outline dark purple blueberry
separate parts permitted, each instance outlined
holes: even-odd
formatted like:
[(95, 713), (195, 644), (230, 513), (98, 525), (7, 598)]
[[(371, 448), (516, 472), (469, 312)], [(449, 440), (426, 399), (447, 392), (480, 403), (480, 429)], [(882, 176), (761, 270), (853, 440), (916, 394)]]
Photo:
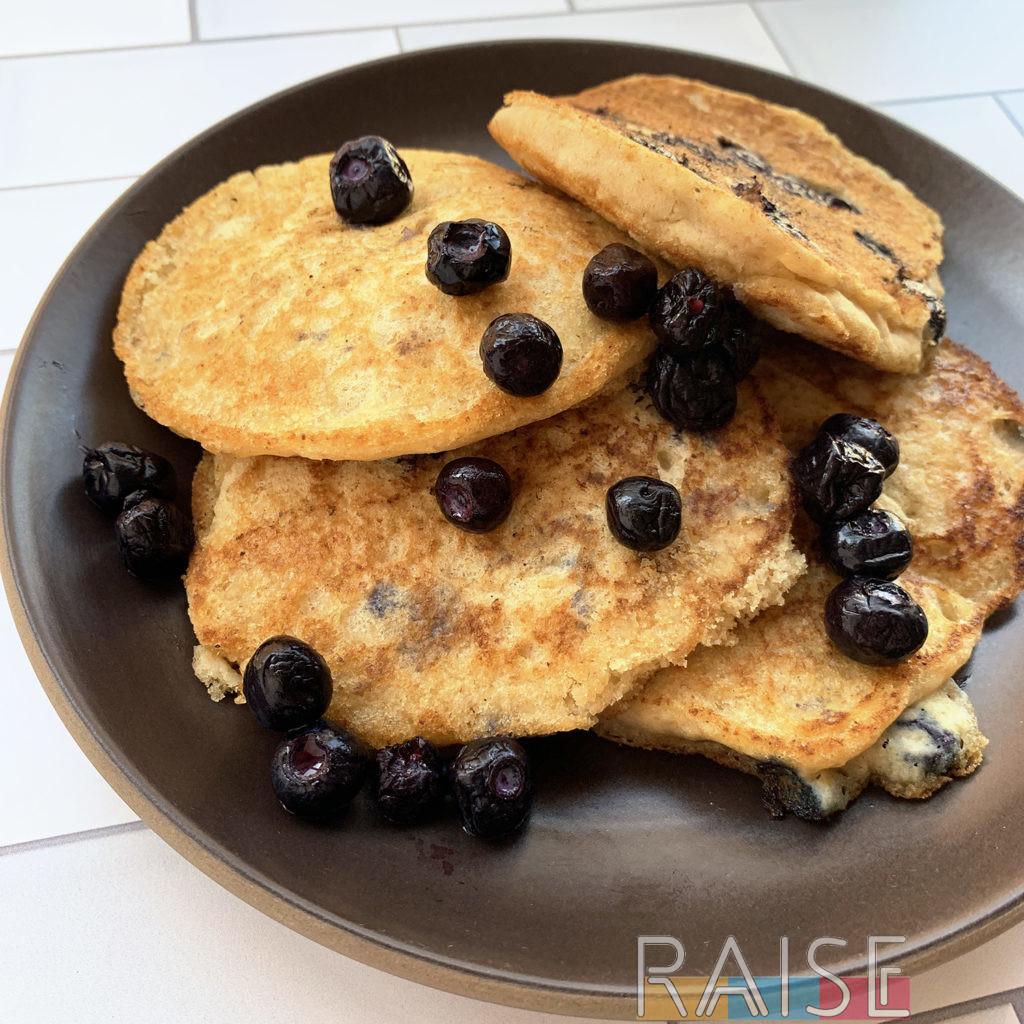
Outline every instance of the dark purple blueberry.
[(125, 497), (122, 506), (122, 512), (134, 507), (145, 500), (160, 497), (148, 489), (141, 489), (133, 491)]
[(721, 347), (728, 358), (731, 371), (737, 381), (744, 379), (756, 365), (761, 353), (763, 337), (763, 329), (760, 322), (738, 302), (732, 301), (730, 305), (727, 327), (721, 332)]
[(452, 461), (443, 466), (438, 476), (433, 490), (441, 510), (447, 520), (462, 529), (476, 533), (489, 532), (505, 521), (512, 507), (512, 485), (510, 477), (503, 467), (492, 460), (480, 457), (463, 457)]
[(509, 313), (495, 318), (485, 330), (479, 347), (485, 375), (505, 392), (520, 397), (535, 397), (547, 390), (559, 376), (563, 353), (560, 341), (554, 330), (543, 321), (527, 313)]
[(635, 320), (647, 313), (657, 292), (657, 270), (653, 262), (645, 255), (632, 247), (619, 243), (614, 243), (605, 247), (590, 260), (584, 272), (582, 282), (583, 297), (590, 311), (601, 318), (617, 321)]
[(329, 173), (331, 193), (336, 210), (345, 221), (356, 224), (382, 224), (394, 219), (406, 209), (412, 200), (413, 186), (408, 168), (392, 144), (379, 136), (367, 135), (347, 142), (341, 146), (330, 162)]
[(311, 725), (323, 715), (329, 705), (333, 690), (332, 674), (323, 657), (310, 645), (294, 637), (279, 634), (261, 643), (246, 665), (243, 677), (243, 694), (250, 709), (259, 724), (269, 729), (285, 732)]
[(163, 582), (178, 578), (185, 572), (195, 537), (190, 519), (170, 501), (162, 498), (145, 498), (120, 513), (115, 521), (115, 536), (122, 563), (136, 577), (147, 582)]
[(650, 322), (655, 335), (678, 355), (689, 355), (720, 343), (728, 301), (718, 284), (696, 268), (690, 267), (678, 272), (658, 291), (650, 309)]
[(662, 416), (680, 430), (704, 431), (714, 429), (727, 423), (734, 415), (737, 405), (737, 385), (724, 354), (713, 350), (693, 357), (679, 358), (665, 346), (659, 346), (649, 364), (646, 383), (648, 392), (655, 407)]
[(427, 259), (425, 271), (427, 278), (445, 294), (459, 296), (477, 292), (508, 277), (511, 257), (510, 240), (500, 225), (478, 219), (440, 223), (432, 230), (427, 242)]
[(839, 650), (849, 658), (866, 664), (880, 666), (897, 664), (914, 654), (924, 643), (928, 634), (928, 619), (919, 604), (898, 584), (888, 581), (857, 576), (841, 581), (828, 596), (825, 606), (825, 626), (828, 636)]
[(402, 743), (378, 750), (376, 755), (377, 771), (377, 806), (382, 818), (394, 824), (403, 825), (412, 824), (427, 819), (443, 807), (447, 790), (446, 783), (446, 766), (433, 744), (418, 736)]
[(350, 803), (361, 787), (367, 774), (370, 753), (364, 745), (348, 733), (322, 722), (318, 722), (283, 740), (275, 750), (271, 764), (271, 783), (277, 798), (288, 811), (308, 820), (324, 821), (337, 817)]
[(634, 476), (620, 480), (609, 488), (606, 497), (606, 511), (608, 526), (616, 540), (623, 545), (636, 551), (655, 551), (666, 547), (676, 539), (680, 530), (682, 506), (680, 494), (673, 485), (660, 479), (643, 476)]
[(484, 838), (499, 838), (516, 832), (526, 823), (532, 803), (533, 789), (527, 753), (516, 740), (510, 737), (494, 737), (471, 741), (461, 748), (452, 765), (451, 776), (456, 801), (465, 831)]
[(910, 532), (902, 521), (890, 512), (879, 509), (870, 508), (844, 521), (824, 524), (821, 533), (822, 550), (826, 562), (836, 574), (847, 577), (857, 575), (892, 581), (903, 572), (913, 559), (913, 544)]
[(870, 506), (880, 495), (885, 474), (882, 464), (862, 446), (825, 433), (821, 433), (796, 456), (793, 465), (793, 475), (808, 514), (818, 523), (848, 519)]
[(862, 446), (874, 455), (882, 465), (886, 476), (890, 475), (899, 463), (900, 450), (898, 440), (875, 420), (850, 414), (840, 413), (832, 416), (824, 422), (820, 428), (822, 432)]
[(108, 442), (95, 449), (84, 447), (83, 482), (86, 495), (107, 514), (116, 515), (122, 510), (125, 497), (134, 491), (145, 489), (155, 497), (174, 499), (176, 490), (176, 476), (172, 466), (165, 458), (134, 445), (118, 442)]

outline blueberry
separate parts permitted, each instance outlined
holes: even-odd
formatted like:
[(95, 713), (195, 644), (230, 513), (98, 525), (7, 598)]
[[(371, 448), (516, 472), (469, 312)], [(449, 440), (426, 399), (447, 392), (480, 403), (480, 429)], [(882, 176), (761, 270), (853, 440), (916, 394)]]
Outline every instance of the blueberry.
[(943, 776), (951, 772), (961, 758), (963, 745), (960, 737), (946, 729), (923, 708), (910, 708), (903, 712), (889, 728), (886, 734), (888, 741), (900, 751), (904, 760), (928, 774)]
[(563, 354), (561, 343), (555, 331), (543, 321), (527, 313), (509, 313), (495, 318), (485, 330), (479, 347), (485, 375), (505, 392), (520, 397), (532, 397), (543, 393), (554, 383), (560, 372)]
[(732, 302), (728, 315), (728, 321), (721, 335), (721, 348), (726, 355), (733, 375), (737, 381), (744, 379), (755, 366), (760, 356), (763, 342), (763, 328), (760, 322), (738, 302)]
[(322, 656), (307, 643), (288, 635), (277, 635), (261, 643), (246, 665), (243, 677), (243, 694), (257, 722), (266, 728), (283, 732), (307, 726), (319, 719), (329, 705), (333, 690), (333, 682), (330, 670)]
[(605, 247), (590, 260), (583, 274), (582, 289), (585, 302), (592, 313), (601, 318), (617, 321), (628, 321), (638, 319), (648, 311), (657, 292), (657, 268), (647, 256), (635, 249), (620, 243), (614, 243)]
[(714, 429), (727, 423), (735, 413), (737, 405), (737, 385), (725, 356), (714, 350), (694, 356), (680, 358), (665, 346), (659, 346), (652, 357), (647, 373), (646, 387), (655, 407), (662, 416), (680, 430), (704, 431)]
[(880, 495), (885, 474), (883, 466), (874, 455), (858, 444), (824, 433), (820, 434), (796, 456), (793, 465), (793, 475), (808, 514), (818, 523), (848, 519), (870, 506)]
[(115, 521), (115, 536), (122, 563), (135, 577), (148, 582), (162, 582), (178, 578), (185, 572), (194, 542), (194, 533), (190, 519), (171, 502), (163, 498), (145, 498), (120, 513)]
[(432, 230), (427, 243), (427, 260), (425, 269), (427, 278), (445, 294), (459, 296), (477, 292), (508, 277), (511, 257), (510, 240), (500, 225), (478, 219), (440, 223)]
[(824, 524), (821, 532), (822, 550), (826, 562), (835, 573), (842, 576), (862, 575), (880, 579), (892, 580), (899, 576), (910, 563), (913, 555), (913, 544), (910, 532), (902, 521), (890, 512), (878, 509), (870, 508), (845, 521)]
[(124, 499), (128, 494), (144, 488), (155, 497), (174, 499), (176, 490), (176, 476), (172, 466), (165, 458), (134, 445), (118, 442), (108, 442), (95, 449), (84, 447), (83, 482), (86, 495), (107, 514), (116, 515), (122, 511)]
[(840, 413), (832, 416), (823, 423), (820, 429), (825, 433), (862, 446), (874, 455), (883, 466), (885, 477), (889, 476), (899, 463), (900, 451), (898, 440), (875, 420), (850, 414)]
[(341, 146), (330, 162), (329, 171), (330, 189), (336, 210), (345, 221), (356, 224), (378, 225), (392, 220), (404, 211), (412, 201), (413, 185), (408, 168), (391, 143), (378, 136), (368, 135), (347, 142)]
[(470, 834), (486, 838), (499, 838), (514, 833), (525, 824), (531, 808), (533, 792), (529, 763), (523, 747), (512, 737), (494, 737), (471, 741), (461, 748), (452, 765), (451, 777), (456, 801), (465, 830)]
[(318, 722), (283, 740), (275, 750), (271, 764), (271, 783), (276, 796), (286, 809), (300, 817), (312, 820), (324, 821), (335, 817), (348, 806), (364, 782), (369, 764), (369, 752), (364, 745), (348, 733), (322, 722)]
[(924, 611), (910, 595), (896, 583), (864, 577), (853, 577), (838, 584), (827, 598), (825, 608), (825, 628), (830, 639), (843, 654), (852, 659), (870, 665), (892, 665), (911, 657), (924, 643), (928, 634), (928, 623)]
[(376, 754), (377, 772), (377, 807), (382, 817), (392, 823), (402, 825), (415, 823), (427, 819), (444, 805), (446, 792), (446, 766), (433, 744), (419, 736), (401, 743), (378, 750)]
[(774, 818), (782, 818), (787, 811), (804, 820), (811, 821), (825, 821), (834, 809), (824, 806), (820, 793), (810, 783), (791, 768), (781, 762), (772, 760), (758, 763), (757, 770), (763, 786), (762, 801)]
[(622, 479), (609, 488), (606, 497), (606, 512), (609, 528), (617, 541), (627, 547), (639, 551), (655, 551), (666, 547), (676, 539), (680, 530), (682, 505), (679, 492), (673, 485), (660, 479), (643, 476), (634, 476)]
[(480, 457), (464, 457), (448, 462), (441, 470), (434, 485), (434, 493), (440, 508), (446, 519), (454, 525), (473, 533), (489, 532), (505, 521), (512, 507), (512, 485), (509, 475), (501, 465), (492, 460)]
[(650, 310), (650, 322), (655, 335), (678, 355), (692, 354), (721, 341), (721, 332), (725, 324), (727, 300), (719, 285), (696, 268), (690, 267), (678, 272), (658, 291)]

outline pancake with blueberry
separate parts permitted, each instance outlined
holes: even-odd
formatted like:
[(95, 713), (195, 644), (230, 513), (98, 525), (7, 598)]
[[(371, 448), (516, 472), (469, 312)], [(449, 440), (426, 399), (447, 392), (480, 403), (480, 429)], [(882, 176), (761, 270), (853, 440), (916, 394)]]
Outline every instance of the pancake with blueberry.
[[(617, 322), (593, 316), (582, 300), (580, 282), (589, 259), (607, 244), (628, 240), (619, 230), (564, 196), (474, 156), (410, 149), (401, 154), (413, 184), (410, 202), (382, 223), (347, 221), (333, 203), (327, 155), (235, 175), (187, 207), (139, 256), (126, 281), (113, 340), (135, 401), (151, 417), (214, 452), (363, 460), (445, 450), (546, 417), (585, 400), (645, 357), (654, 343), (645, 322)], [(552, 336), (541, 343), (554, 350), (554, 378), (505, 388), (485, 373), (479, 349), (484, 332), (498, 316), (519, 313), (544, 324)], [(427, 273), (428, 254), (443, 245), (463, 255), (478, 248), (497, 259), (481, 280), (448, 265)], [(448, 225), (448, 237), (432, 237), (438, 225)]]
[[(786, 449), (755, 384), (741, 384), (738, 411), (727, 427), (699, 434), (680, 434), (655, 411), (639, 385), (621, 387), (554, 417), (449, 453), (366, 462), (205, 455), (192, 488), (197, 541), (185, 582), (196, 637), (195, 670), (215, 698), (238, 694), (245, 663), (266, 638), (281, 634), (299, 638), (323, 654), (335, 679), (329, 716), (377, 747), (420, 735), (440, 745), (495, 734), (533, 735), (590, 727), (600, 711), (660, 666), (681, 662), (698, 643), (718, 643), (733, 625), (780, 599), (804, 564), (789, 535), (795, 505)], [(635, 500), (656, 499), (631, 518), (618, 503), (621, 481)]]
[[(820, 527), (801, 510), (793, 524), (797, 542), (808, 558), (808, 570), (787, 593), (784, 606), (770, 608), (735, 633), (732, 647), (700, 648), (679, 668), (660, 670), (637, 694), (607, 711), (598, 726), (600, 734), (632, 745), (700, 753), (759, 775), (803, 814), (826, 816), (871, 781), (900, 796), (926, 796), (953, 775), (970, 773), (980, 760), (982, 743), (967, 703), (945, 685), (979, 640), (986, 617), (1015, 598), (1024, 584), (1024, 405), (982, 359), (947, 339), (918, 375), (884, 375), (840, 356), (823, 357), (821, 352), (796, 341), (767, 348), (754, 374), (781, 421), (786, 442), (793, 452), (803, 451), (824, 422), (839, 412), (878, 420), (899, 442), (899, 461), (874, 504), (905, 523), (914, 544), (911, 563), (895, 580), (926, 612), (929, 633), (921, 649), (892, 665), (867, 664), (849, 658), (826, 636), (824, 605), (841, 580), (824, 560)], [(919, 727), (932, 736), (932, 769), (912, 783), (894, 776), (896, 762), (872, 755), (874, 768), (845, 769), (877, 745), (904, 713), (944, 687), (959, 707), (956, 729), (937, 726), (932, 710), (919, 716)], [(821, 797), (819, 813), (813, 813), (812, 791)]]
[(732, 288), (739, 299), (761, 319), (881, 369), (912, 373), (921, 367), (923, 355), (943, 334), (945, 318), (937, 269), (943, 255), (941, 218), (886, 172), (852, 152), (819, 121), (799, 111), (696, 81), (667, 76), (635, 75), (558, 99), (529, 92), (511, 92), (490, 123), (491, 134), (530, 174), (561, 189), (626, 230), (639, 243), (676, 267), (695, 266)]

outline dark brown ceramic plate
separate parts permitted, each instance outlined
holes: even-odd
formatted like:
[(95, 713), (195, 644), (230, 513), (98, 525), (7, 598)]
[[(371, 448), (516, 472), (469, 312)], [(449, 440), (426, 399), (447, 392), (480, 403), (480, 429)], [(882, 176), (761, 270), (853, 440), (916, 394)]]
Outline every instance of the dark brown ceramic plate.
[(109, 341), (122, 281), (136, 253), (182, 206), (234, 171), (335, 148), (345, 138), (374, 130), (401, 144), (459, 149), (508, 163), (484, 127), (510, 87), (563, 93), (637, 71), (680, 73), (747, 91), (818, 114), (851, 145), (908, 182), (946, 218), (950, 334), (985, 355), (1018, 390), (1024, 388), (1024, 204), (958, 158), (886, 119), (842, 99), (764, 71), (676, 51), (586, 42), (511, 42), (407, 55), (332, 74), (259, 103), (201, 135), (144, 176), (91, 230), (63, 267), (33, 321), (9, 380), (3, 430), (3, 521), (8, 591), (37, 672), (69, 729), (126, 801), (179, 851), (244, 899), (327, 945), (393, 972), (476, 997), (566, 1012), (630, 1016), (634, 1011), (638, 935), (674, 935), (687, 947), (685, 974), (709, 972), (727, 935), (734, 935), (754, 975), (777, 975), (780, 936), (788, 936), (795, 969), (816, 936), (842, 937), (828, 964), (833, 970), (863, 971), (868, 935), (906, 935), (891, 957), (909, 970), (959, 952), (1019, 919), (1024, 878), (1024, 774), (1017, 763), (1024, 703), (1016, 671), (1024, 658), (1024, 624), (1009, 610), (991, 626), (975, 658), (968, 686), (991, 744), (980, 773), (917, 805), (869, 792), (831, 826), (767, 818), (756, 781), (698, 760), (622, 749), (583, 734), (531, 742), (540, 792), (531, 824), (519, 840), (496, 846), (472, 840), (450, 822), (407, 832), (384, 828), (362, 800), (336, 831), (307, 827), (280, 811), (265, 780), (273, 739), (234, 705), (212, 705), (190, 671), (192, 639), (181, 587), (145, 588), (118, 569), (110, 528), (81, 495), (79, 444), (124, 438), (166, 452), (187, 481), (198, 451), (145, 418), (132, 404)]

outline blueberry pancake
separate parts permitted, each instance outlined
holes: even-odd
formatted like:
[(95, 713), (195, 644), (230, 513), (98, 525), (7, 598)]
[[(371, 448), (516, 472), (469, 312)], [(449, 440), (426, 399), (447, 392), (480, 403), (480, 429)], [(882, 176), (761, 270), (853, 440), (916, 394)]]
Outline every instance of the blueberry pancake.
[[(185, 582), (196, 637), (195, 669), (215, 698), (239, 693), (239, 670), (261, 642), (276, 633), (294, 635), (321, 651), (335, 676), (330, 716), (376, 747), (420, 736), (441, 744), (501, 733), (530, 736), (591, 726), (601, 710), (657, 667), (682, 661), (697, 644), (719, 642), (734, 623), (777, 601), (804, 565), (789, 536), (794, 506), (786, 449), (754, 383), (742, 384), (738, 413), (729, 425), (713, 433), (680, 435), (656, 413), (637, 385), (618, 387), (560, 415), (446, 454), (364, 462), (205, 455), (197, 471), (193, 496), (197, 541)], [(606, 493), (619, 479), (640, 475), (666, 480), (680, 490), (681, 510), (678, 538), (662, 549), (644, 553), (618, 543), (607, 524)], [(504, 522), (482, 533), (459, 529), (442, 516), (434, 487), (443, 467), (461, 457), (486, 458), (504, 467), (512, 481), (513, 506)]]
[[(363, 460), (450, 449), (554, 414), (584, 400), (645, 357), (653, 342), (645, 323), (614, 323), (591, 315), (581, 296), (581, 277), (590, 258), (609, 243), (627, 241), (624, 235), (592, 212), (536, 183), (472, 156), (413, 149), (402, 151), (413, 180), (413, 203), (393, 220), (373, 227), (343, 221), (332, 204), (327, 155), (237, 174), (191, 204), (145, 248), (127, 277), (113, 339), (135, 402), (156, 420), (214, 452)], [(488, 323), (505, 313), (529, 313), (551, 326), (563, 354), (557, 379), (541, 395), (507, 395), (484, 374), (478, 347)], [(512, 248), (508, 278), (473, 294), (449, 295), (427, 277), (428, 236), (440, 222), (486, 220), (503, 227)]]
[(533, 176), (559, 188), (623, 228), (642, 245), (677, 267), (694, 265), (734, 289), (736, 296), (761, 319), (881, 369), (910, 373), (920, 368), (924, 352), (943, 335), (945, 319), (937, 270), (942, 257), (942, 227), (939, 216), (883, 170), (851, 152), (817, 120), (801, 112), (703, 83), (669, 76), (634, 75), (558, 99), (524, 91), (510, 93), (490, 124), (491, 135)]
[[(779, 607), (770, 608), (735, 633), (733, 647), (701, 648), (688, 659), (686, 668), (658, 671), (637, 695), (606, 711), (597, 729), (603, 735), (632, 745), (699, 752), (759, 774), (772, 784), (780, 778), (817, 786), (874, 747), (903, 712), (943, 687), (977, 644), (986, 617), (1015, 598), (1024, 584), (1024, 405), (982, 359), (947, 339), (918, 375), (886, 375), (796, 341), (767, 347), (755, 375), (782, 423), (785, 441), (793, 452), (803, 447), (824, 420), (840, 411), (878, 419), (900, 442), (900, 460), (876, 504), (906, 522), (914, 542), (913, 560), (897, 581), (926, 609), (929, 637), (919, 652), (894, 667), (867, 666), (843, 656), (826, 637), (823, 625), (824, 601), (839, 579), (825, 565), (817, 545), (818, 529), (801, 510), (793, 529), (810, 565)], [(936, 781), (973, 770), (983, 745), (972, 722), (962, 717), (953, 732), (969, 738), (947, 768), (915, 783), (897, 779), (892, 763), (875, 759), (874, 769), (854, 772), (865, 784), (871, 780), (902, 796), (928, 796)], [(837, 789), (824, 803), (836, 810)]]

